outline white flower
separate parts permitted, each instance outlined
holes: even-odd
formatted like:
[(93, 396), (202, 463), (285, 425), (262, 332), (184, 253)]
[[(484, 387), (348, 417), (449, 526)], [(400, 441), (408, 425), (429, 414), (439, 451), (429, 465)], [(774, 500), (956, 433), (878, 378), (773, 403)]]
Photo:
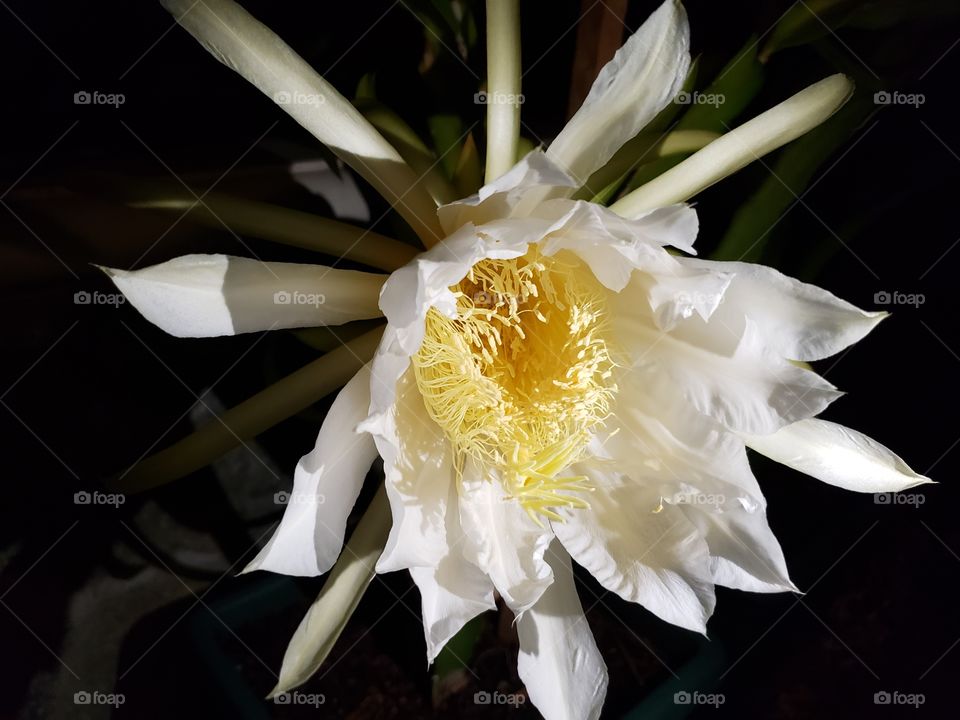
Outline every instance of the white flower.
[[(189, 256), (136, 272), (109, 271), (119, 288), (147, 318), (177, 336), (206, 336), (274, 328), (332, 324), (384, 314), (388, 323), (374, 359), (344, 387), (321, 427), (315, 448), (296, 467), (294, 494), (317, 501), (290, 504), (276, 533), (248, 568), (311, 576), (329, 571), (340, 552), (347, 517), (375, 455), (382, 456), (393, 523), (376, 571), (409, 570), (421, 593), (429, 661), (469, 619), (493, 607), (497, 593), (516, 615), (520, 641), (519, 669), (531, 699), (547, 718), (597, 718), (606, 692), (606, 670), (585, 620), (572, 580), (571, 557), (609, 590), (684, 628), (705, 632), (717, 585), (759, 592), (793, 591), (781, 550), (765, 519), (765, 501), (747, 462), (747, 447), (831, 484), (863, 492), (897, 491), (925, 481), (883, 446), (854, 431), (814, 418), (840, 395), (831, 384), (799, 363), (831, 356), (865, 336), (882, 318), (763, 266), (694, 259), (697, 214), (684, 203), (648, 208), (650, 189), (608, 208), (570, 198), (577, 188), (675, 97), (689, 68), (687, 22), (680, 3), (668, 0), (603, 69), (583, 106), (546, 152), (535, 151), (470, 198), (440, 207), (437, 217), (420, 217), (414, 225), (444, 239), (389, 276), (215, 256)], [(825, 118), (850, 94), (846, 80), (835, 76), (804, 92), (808, 101), (772, 111), (763, 132), (743, 131), (709, 146), (709, 171), (697, 156), (676, 175), (693, 192), (747, 162), (729, 148), (755, 138), (764, 153), (802, 132), (785, 118), (786, 111), (804, 128)], [(179, 20), (270, 94), (287, 87), (275, 73), (308, 71), (253, 64), (209, 17)], [(236, 43), (246, 44), (235, 31), (255, 21), (225, 0), (206, 0), (202, 12), (229, 13)], [(363, 150), (343, 137), (346, 125), (335, 132), (348, 157)], [(307, 92), (323, 81), (312, 77), (294, 86)], [(339, 113), (337, 96), (315, 112)], [(368, 132), (373, 154), (389, 155)], [(668, 198), (662, 182), (652, 195)], [(392, 157), (391, 172), (405, 179)], [(318, 125), (309, 112), (300, 121)]]

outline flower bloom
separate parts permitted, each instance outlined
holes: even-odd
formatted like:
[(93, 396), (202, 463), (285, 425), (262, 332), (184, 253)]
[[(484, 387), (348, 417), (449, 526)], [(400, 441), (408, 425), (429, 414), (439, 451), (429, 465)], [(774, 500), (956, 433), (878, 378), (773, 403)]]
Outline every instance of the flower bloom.
[[(346, 520), (374, 457), (382, 456), (393, 523), (376, 571), (408, 570), (421, 592), (428, 660), (471, 618), (494, 607), (497, 594), (515, 614), (520, 641), (519, 670), (531, 699), (547, 718), (597, 718), (606, 692), (606, 669), (590, 633), (574, 586), (571, 559), (591, 573), (604, 588), (678, 626), (703, 632), (715, 605), (714, 585), (758, 592), (794, 591), (781, 550), (766, 520), (764, 498), (748, 464), (747, 447), (828, 483), (865, 493), (897, 491), (925, 481), (885, 447), (855, 431), (815, 418), (841, 393), (802, 363), (827, 358), (863, 338), (883, 318), (761, 265), (695, 259), (697, 213), (684, 203), (622, 213), (571, 196), (677, 94), (689, 68), (688, 29), (682, 6), (668, 0), (603, 69), (581, 109), (547, 150), (533, 152), (470, 198), (441, 206), (421, 227), (439, 226), (441, 240), (387, 277), (378, 274), (214, 256), (190, 256), (139, 271), (109, 271), (115, 283), (149, 320), (180, 336), (222, 335), (272, 328), (332, 324), (384, 315), (388, 323), (374, 358), (342, 389), (320, 430), (315, 447), (296, 467), (294, 494), (304, 501), (290, 504), (276, 533), (248, 568), (311, 576), (329, 571), (341, 550)], [(205, 4), (233, 13), (235, 6), (210, 1)]]

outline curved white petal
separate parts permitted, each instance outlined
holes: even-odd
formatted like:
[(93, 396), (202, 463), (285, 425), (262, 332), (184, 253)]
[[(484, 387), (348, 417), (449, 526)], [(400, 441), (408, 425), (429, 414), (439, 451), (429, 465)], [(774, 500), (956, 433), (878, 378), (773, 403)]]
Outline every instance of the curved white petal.
[(377, 564), (377, 571), (382, 573), (418, 566), (435, 567), (449, 551), (446, 526), (448, 514), (456, 512), (455, 478), (448, 441), (439, 427), (428, 415), (412, 372), (408, 370), (397, 385), (396, 399), (386, 424), (374, 437), (384, 461), (385, 483), (393, 517), (393, 523), (385, 549)]
[(260, 261), (223, 255), (195, 255), (184, 256), (137, 271), (102, 268), (131, 303), (150, 321), (176, 337), (211, 337), (282, 328), (336, 325), (355, 320), (380, 317), (376, 298), (387, 276), (322, 266)]
[(749, 317), (758, 327), (766, 344), (782, 356), (793, 360), (814, 361), (831, 356), (860, 340), (888, 315), (884, 312), (867, 312), (814, 285), (801, 282), (763, 265), (738, 262), (719, 262), (679, 257), (680, 264), (726, 275), (732, 278), (729, 288), (723, 295), (723, 305), (719, 308), (718, 319), (734, 328), (742, 326), (744, 317)]
[(410, 568), (410, 573), (420, 592), (422, 601), (422, 612), (426, 643), (428, 664), (432, 664), (443, 647), (469, 620), (486, 611), (496, 609), (492, 582), (479, 568), (465, 560), (458, 549), (446, 557), (437, 568), (418, 567)]
[(698, 219), (695, 211), (688, 206), (680, 205), (659, 209), (633, 220), (624, 219), (599, 205), (581, 201), (555, 199), (542, 203), (534, 212), (533, 217), (552, 221), (551, 225), (543, 230), (538, 246), (545, 255), (552, 255), (562, 250), (571, 250), (587, 263), (598, 280), (609, 289), (618, 292), (628, 284), (635, 269), (642, 269), (669, 274), (693, 274), (682, 267), (663, 247), (669, 245), (691, 251), (698, 229)]
[(577, 185), (576, 181), (553, 162), (540, 150), (534, 150), (526, 155), (508, 171), (484, 186), (475, 195), (440, 207), (438, 213), (440, 223), (446, 234), (451, 235), (467, 223), (478, 225), (495, 220), (526, 215), (556, 189), (573, 190)]
[(583, 184), (593, 172), (604, 165), (622, 145), (634, 136), (656, 116), (679, 92), (689, 70), (689, 26), (684, 8), (678, 0), (666, 0), (617, 52), (612, 60), (602, 68), (581, 107), (549, 147), (548, 157), (565, 169)]
[(583, 612), (575, 586), (570, 559), (559, 543), (553, 543), (548, 553), (555, 580), (534, 606), (517, 621), (520, 649), (518, 657), (518, 670), (531, 700), (546, 720), (594, 720), (599, 717), (606, 693), (608, 682), (607, 670)]
[(427, 663), (432, 664), (447, 642), (457, 634), (467, 622), (485, 611), (496, 609), (493, 594), (493, 587), (488, 578), (473, 565), (466, 563), (463, 569), (449, 567), (445, 568), (449, 577), (443, 577), (440, 570), (423, 567), (410, 568), (410, 573), (420, 592), (422, 612), (427, 649)]
[(664, 501), (675, 506), (697, 530), (708, 546), (710, 557), (710, 573), (714, 583), (739, 589), (760, 592), (778, 592), (796, 589), (789, 577), (781, 548), (766, 519), (766, 502), (749, 466), (744, 445), (739, 437), (682, 402), (662, 403), (634, 376), (621, 379), (614, 424), (618, 432), (603, 444), (614, 462), (635, 480), (659, 492)]
[(700, 531), (708, 545), (711, 556), (711, 576), (715, 584), (744, 591), (764, 593), (787, 592), (800, 592), (790, 578), (781, 546), (768, 523), (765, 510), (749, 510), (738, 506), (735, 501), (722, 508), (696, 508), (689, 505), (682, 507), (688, 518)]
[[(631, 291), (632, 295), (643, 294), (652, 314), (653, 324), (661, 331), (675, 331), (681, 321), (697, 316), (705, 323), (710, 320), (722, 301), (731, 280), (731, 275), (691, 267), (680, 262), (670, 255), (669, 262), (656, 267), (646, 266), (642, 268), (643, 272), (637, 273), (627, 279), (636, 286)], [(719, 323), (712, 323), (709, 330), (727, 329)]]
[(744, 435), (746, 444), (758, 452), (778, 462), (832, 485), (859, 492), (895, 492), (933, 481), (913, 471), (902, 459), (878, 442), (859, 432), (835, 423), (816, 419), (807, 419), (787, 426), (770, 435)]
[(537, 601), (553, 580), (553, 573), (543, 556), (554, 535), (548, 527), (538, 527), (517, 502), (508, 498), (500, 482), (496, 480), (481, 478), (468, 461), (460, 491), (460, 516), (464, 534), (464, 556), (487, 574), (506, 603), (516, 615), (521, 615)]
[[(640, 272), (623, 291), (609, 296), (612, 333), (627, 353), (633, 371), (641, 374), (666, 403), (679, 393), (701, 413), (714, 418), (732, 430), (760, 434), (773, 432), (785, 425), (818, 414), (840, 394), (835, 387), (815, 373), (793, 365), (767, 347), (760, 330), (750, 318), (745, 318), (740, 335), (711, 315), (708, 320), (684, 310), (679, 315), (692, 315), (669, 331), (659, 328), (652, 313), (649, 286)], [(717, 306), (715, 299), (703, 309)]]
[(595, 489), (588, 497), (589, 509), (565, 511), (565, 521), (552, 523), (554, 533), (573, 558), (590, 572), (602, 586), (626, 600), (638, 603), (668, 622), (689, 629), (705, 633), (707, 620), (713, 611), (715, 600), (710, 574), (708, 547), (696, 530), (676, 507), (663, 504), (659, 493), (629, 478), (602, 471), (586, 463), (576, 468), (589, 476)]
[(312, 68), (279, 37), (232, 0), (161, 0), (162, 4), (191, 35), (218, 60), (238, 73), (279, 105), (294, 119), (369, 182), (411, 225), (425, 242), (432, 244), (441, 238), (435, 214), (436, 206), (425, 186), (397, 152), (349, 101)]
[(457, 489), (449, 442), (427, 413), (412, 372), (407, 370), (397, 385), (395, 402), (374, 436), (384, 458), (385, 483), (393, 520), (388, 539), (377, 564), (378, 573), (408, 569), (421, 592), (428, 662), (432, 662), (445, 643), (472, 617), (493, 607), (493, 584), (483, 572), (464, 557), (462, 546), (465, 538), (460, 523)]
[(322, 424), (314, 449), (300, 460), (296, 468), (293, 489), (286, 497), (287, 506), (279, 526), (267, 544), (243, 572), (261, 569), (289, 575), (308, 576), (323, 574), (331, 568), (342, 548), (347, 517), (358, 496), (367, 473), (378, 452), (371, 437), (355, 430), (365, 416), (369, 403), (370, 368), (367, 364), (350, 380), (337, 397)]
[(395, 334), (393, 338), (402, 352), (409, 356), (416, 352), (423, 338), (425, 316), (432, 306), (450, 317), (456, 313), (456, 300), (449, 288), (464, 278), (475, 263), (486, 258), (506, 259), (519, 257), (526, 252), (531, 236), (520, 226), (504, 223), (493, 226), (487, 225), (482, 233), (471, 224), (465, 225), (446, 239), (392, 274), (383, 286), (379, 304)]
[[(434, 566), (410, 566), (410, 572), (421, 593), (423, 618), (428, 664), (432, 663), (442, 648), (469, 620), (483, 612), (496, 608), (493, 583), (484, 572), (465, 557), (463, 544), (466, 539), (461, 526), (457, 497), (458, 492), (450, 471), (447, 486), (448, 495), (443, 520), (443, 538), (433, 540), (443, 548), (443, 553)], [(414, 544), (422, 542), (419, 538), (408, 536), (404, 541)]]

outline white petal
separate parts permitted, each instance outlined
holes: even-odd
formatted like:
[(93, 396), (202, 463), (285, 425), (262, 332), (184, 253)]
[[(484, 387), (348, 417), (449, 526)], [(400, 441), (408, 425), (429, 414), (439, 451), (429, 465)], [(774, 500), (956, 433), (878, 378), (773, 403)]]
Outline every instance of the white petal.
[(724, 295), (718, 319), (734, 328), (742, 326), (744, 317), (749, 317), (758, 327), (765, 343), (783, 357), (795, 360), (814, 361), (831, 356), (860, 340), (888, 314), (884, 312), (866, 312), (814, 285), (801, 282), (763, 265), (735, 262), (718, 262), (679, 257), (678, 262), (686, 266), (706, 269), (731, 276), (733, 280)]
[[(732, 430), (759, 434), (773, 432), (785, 425), (817, 414), (840, 395), (833, 386), (815, 373), (793, 365), (767, 348), (758, 327), (747, 317), (739, 338), (721, 323), (693, 315), (668, 332), (658, 328), (651, 312), (648, 288), (639, 276), (623, 292), (610, 295), (612, 331), (631, 358), (635, 372), (645, 373), (645, 381), (660, 393), (663, 403), (679, 393), (700, 412), (716, 419)], [(699, 328), (697, 333), (688, 332), (689, 328)]]
[(596, 170), (604, 165), (622, 145), (633, 137), (659, 113), (680, 91), (690, 66), (689, 43), (689, 27), (683, 5), (676, 0), (666, 0), (627, 41), (614, 57), (600, 72), (583, 104), (549, 148), (547, 155), (582, 183)]
[(385, 483), (393, 517), (389, 539), (377, 566), (377, 571), (382, 573), (418, 566), (435, 567), (449, 551), (447, 536), (447, 515), (457, 513), (454, 470), (448, 441), (426, 410), (412, 371), (408, 370), (397, 385), (397, 394), (389, 422), (374, 437), (384, 461)]
[[(441, 242), (389, 276), (383, 287), (380, 299), (380, 307), (394, 333), (388, 337), (397, 352), (409, 356), (417, 352), (424, 335), (424, 318), (432, 306), (451, 318), (456, 312), (456, 300), (449, 288), (466, 277), (473, 265), (484, 259), (510, 259), (522, 256), (527, 250), (529, 243), (538, 240), (549, 226), (547, 221), (532, 219), (513, 219), (490, 222), (478, 228), (468, 223)], [(386, 334), (383, 349), (388, 347)]]
[[(696, 315), (705, 322), (709, 321), (723, 300), (732, 275), (694, 268), (680, 262), (678, 258), (670, 257), (670, 264), (656, 268), (650, 267), (632, 277), (632, 281), (645, 293), (657, 328), (666, 331), (673, 331), (681, 321)], [(713, 323), (710, 329), (717, 329), (720, 323)]]
[(758, 452), (778, 462), (830, 484), (853, 491), (874, 493), (899, 491), (933, 481), (914, 472), (902, 459), (878, 442), (859, 432), (835, 423), (816, 419), (808, 419), (787, 426), (770, 435), (744, 435), (746, 444)]
[(749, 466), (744, 445), (739, 437), (682, 402), (662, 403), (637, 378), (628, 376), (620, 380), (614, 426), (620, 431), (603, 444), (619, 467), (634, 480), (656, 490), (665, 502), (673, 504), (697, 530), (708, 546), (710, 557), (710, 573), (714, 583), (729, 587), (759, 592), (777, 592), (796, 589), (790, 580), (781, 548), (766, 519), (766, 503)]
[(311, 576), (326, 573), (335, 561), (342, 547), (347, 517), (359, 494), (364, 480), (377, 452), (371, 436), (356, 431), (357, 425), (365, 417), (369, 403), (370, 368), (368, 364), (356, 374), (338, 395), (322, 424), (314, 449), (300, 460), (296, 468), (293, 489), (286, 497), (287, 506), (279, 526), (267, 544), (243, 572), (263, 569), (288, 575)]
[(410, 569), (410, 573), (420, 592), (422, 601), (422, 612), (427, 649), (428, 664), (432, 664), (443, 647), (469, 620), (486, 611), (496, 609), (492, 584), (488, 577), (474, 565), (466, 561), (458, 550), (437, 568), (415, 567)]
[(286, 112), (376, 188), (428, 244), (439, 241), (440, 233), (435, 214), (436, 206), (424, 186), (397, 152), (343, 96), (276, 35), (232, 0), (161, 0), (162, 4), (191, 35), (217, 59), (238, 73), (282, 107)]
[(386, 277), (382, 275), (320, 266), (289, 263), (270, 263), (223, 255), (188, 255), (136, 271), (103, 268), (129, 301), (150, 321), (167, 332), (178, 337), (211, 337), (282, 328), (336, 325), (355, 320), (380, 317), (377, 296)]
[[(448, 441), (427, 413), (412, 373), (408, 367), (392, 392), (380, 387), (380, 393), (390, 405), (387, 410), (362, 425), (373, 433), (384, 460), (385, 482), (393, 519), (388, 539), (377, 564), (377, 572), (388, 572), (408, 568), (421, 593), (428, 662), (432, 662), (442, 647), (470, 619), (493, 606), (493, 584), (482, 571), (466, 559), (461, 548), (464, 540), (460, 524), (455, 476)], [(374, 378), (374, 389), (382, 380)]]
[(518, 657), (518, 670), (531, 700), (546, 720), (594, 720), (599, 717), (608, 685), (607, 669), (588, 625), (576, 590), (569, 556), (558, 543), (554, 543), (549, 552), (555, 580), (535, 605), (517, 621), (520, 649)]
[(493, 597), (493, 584), (483, 571), (464, 557), (462, 544), (464, 537), (456, 504), (457, 488), (450, 484), (450, 511), (446, 515), (446, 540), (447, 552), (440, 560), (436, 567), (410, 567), (410, 574), (420, 591), (423, 614), (423, 629), (427, 644), (427, 664), (432, 663), (444, 646), (470, 620), (483, 612), (496, 609), (497, 605)]
[(541, 151), (535, 150), (529, 153), (508, 171), (493, 181), (485, 185), (473, 196), (442, 206), (438, 211), (439, 223), (449, 236), (468, 223), (479, 225), (493, 220), (526, 215), (543, 199), (556, 189), (571, 190), (577, 186), (576, 182)]
[(633, 220), (626, 220), (597, 204), (563, 199), (554, 199), (543, 203), (533, 212), (533, 217), (552, 221), (552, 225), (542, 231), (540, 250), (548, 256), (565, 249), (571, 250), (587, 263), (599, 281), (610, 289), (618, 292), (625, 287), (636, 269), (689, 274), (664, 248), (665, 244), (691, 250), (698, 228), (696, 212), (690, 207), (681, 205), (660, 209)]
[(517, 502), (508, 498), (497, 480), (481, 479), (468, 462), (461, 488), (460, 501), (460, 517), (465, 537), (464, 556), (489, 575), (497, 590), (515, 614), (520, 615), (534, 604), (553, 580), (553, 574), (543, 556), (554, 535), (548, 528), (538, 527)]
[(707, 542), (711, 556), (711, 576), (715, 584), (744, 591), (766, 593), (799, 591), (789, 577), (784, 556), (779, 542), (770, 527), (764, 509), (749, 511), (732, 503), (729, 507), (715, 511), (684, 506), (688, 519), (695, 524)]
[(592, 574), (602, 586), (626, 600), (638, 603), (666, 621), (688, 629), (704, 632), (715, 601), (710, 575), (708, 550), (705, 542), (677, 508), (662, 504), (659, 493), (627, 478), (609, 476), (585, 464), (576, 468), (591, 477), (595, 489), (589, 496), (590, 509), (565, 511), (565, 521), (552, 523), (555, 534), (572, 557)]

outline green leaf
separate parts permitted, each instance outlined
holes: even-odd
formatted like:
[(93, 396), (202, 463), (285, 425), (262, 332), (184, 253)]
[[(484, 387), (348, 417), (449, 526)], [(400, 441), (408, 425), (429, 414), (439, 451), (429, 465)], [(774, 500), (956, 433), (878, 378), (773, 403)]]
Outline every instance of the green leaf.
[(441, 157), (441, 166), (447, 178), (453, 179), (461, 152), (461, 144), (463, 140), (464, 128), (462, 119), (458, 116), (453, 114), (439, 114), (428, 117), (428, 125), (437, 157)]
[[(757, 37), (751, 36), (746, 43), (702, 92), (690, 96), (692, 104), (676, 125), (677, 130), (695, 129), (721, 133), (725, 133), (759, 92), (764, 82), (764, 70), (757, 57)], [(709, 102), (712, 98), (716, 102)]]
[(374, 100), (356, 101), (357, 108), (396, 150), (404, 160), (422, 180), (432, 198), (439, 204), (446, 204), (456, 199), (454, 190), (444, 175), (435, 155), (409, 125), (396, 113), (384, 104)]
[(360, 78), (355, 94), (355, 101), (359, 102), (376, 100), (376, 88), (375, 75), (372, 73), (367, 73)]
[(436, 657), (433, 669), (434, 675), (441, 678), (459, 669), (467, 667), (474, 654), (475, 648), (487, 623), (488, 614), (484, 613), (470, 620), (449, 640)]
[(862, 3), (862, 0), (807, 0), (794, 4), (778, 22), (769, 36), (759, 57), (761, 62), (766, 63), (773, 54), (783, 49), (811, 43), (835, 31), (846, 24)]
[(736, 212), (726, 233), (712, 255), (714, 259), (756, 262), (760, 260), (780, 219), (807, 189), (818, 169), (831, 158), (875, 109), (870, 88), (861, 88), (847, 104), (830, 119), (784, 149), (773, 164), (770, 175), (759, 188)]
[(960, 14), (960, 5), (954, 0), (879, 0), (881, 1), (868, 3), (854, 11), (846, 24), (850, 27), (873, 30), (886, 29), (912, 20), (942, 17), (950, 17)]
[(460, 197), (467, 197), (477, 192), (483, 181), (483, 165), (481, 161), (479, 151), (472, 132), (467, 135), (461, 150), (454, 176), (454, 185)]

